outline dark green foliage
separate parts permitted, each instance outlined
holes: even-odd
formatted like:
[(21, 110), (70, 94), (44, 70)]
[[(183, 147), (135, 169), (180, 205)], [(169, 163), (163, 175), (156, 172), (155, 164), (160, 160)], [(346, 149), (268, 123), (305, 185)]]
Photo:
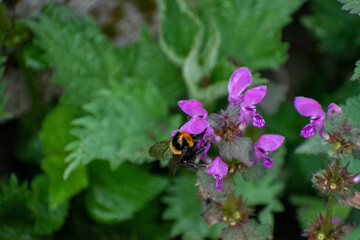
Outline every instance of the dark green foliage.
[(90, 182), (91, 186), (87, 194), (86, 201), (86, 206), (89, 213), (96, 220), (109, 223), (126, 220), (132, 217), (135, 212), (145, 207), (152, 207), (146, 204), (151, 200), (165, 188), (168, 182), (166, 178), (150, 174), (150, 173), (135, 166), (128, 163), (124, 163), (114, 171), (111, 170), (108, 163), (100, 161), (96, 161), (89, 165), (89, 173), (91, 176)]
[(341, 10), (341, 5), (338, 1), (316, 0), (311, 2), (314, 14), (303, 17), (303, 23), (315, 36), (319, 40), (319, 45), (322, 51), (331, 53), (344, 58), (350, 58), (355, 56), (360, 49), (360, 43), (359, 39), (360, 35), (360, 18), (355, 15), (351, 15), (346, 12)]
[(212, 237), (218, 237), (223, 226), (219, 224), (209, 227), (200, 216), (203, 210), (200, 200), (197, 195), (197, 189), (195, 186), (195, 176), (187, 175), (175, 178), (173, 183), (169, 189), (168, 195), (164, 197), (164, 202), (169, 205), (164, 213), (163, 218), (167, 220), (175, 220), (171, 230), (171, 236), (175, 236), (180, 234), (184, 235), (184, 239), (202, 239), (207, 236)]
[[(300, 223), (302, 228), (304, 229), (308, 228), (309, 221), (313, 222), (320, 213), (325, 217), (326, 207), (326, 202), (322, 199), (309, 196), (292, 196), (290, 199), (291, 203), (296, 206), (299, 206), (299, 209), (297, 211), (297, 217)], [(346, 220), (349, 215), (352, 208), (349, 206), (344, 206), (337, 203), (334, 208), (333, 216), (341, 219)]]
[(42, 235), (48, 235), (61, 228), (65, 221), (69, 205), (66, 202), (54, 208), (50, 207), (48, 199), (48, 180), (46, 176), (40, 175), (33, 180), (31, 184), (31, 191), (29, 190), (26, 182), (19, 185), (17, 178), (12, 174), (9, 184), (2, 183), (0, 195), (0, 235), (1, 239), (20, 239), (38, 239)]

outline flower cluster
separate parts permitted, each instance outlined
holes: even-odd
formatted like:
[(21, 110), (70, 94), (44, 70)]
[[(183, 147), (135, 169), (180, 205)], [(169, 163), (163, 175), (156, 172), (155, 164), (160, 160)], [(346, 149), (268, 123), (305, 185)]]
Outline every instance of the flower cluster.
[[(243, 137), (245, 130), (251, 122), (253, 126), (260, 128), (264, 126), (265, 122), (263, 118), (256, 110), (256, 106), (264, 97), (266, 93), (266, 86), (260, 86), (245, 90), (251, 83), (252, 81), (251, 71), (247, 68), (239, 68), (231, 75), (228, 86), (229, 95), (228, 96), (229, 105), (227, 109), (221, 111), (220, 115), (211, 113), (210, 117), (199, 100), (191, 100), (179, 101), (178, 104), (182, 110), (192, 118), (179, 129), (192, 134), (199, 134), (205, 132), (203, 138), (198, 144), (199, 149), (206, 144), (205, 149), (199, 157), (208, 165), (206, 172), (212, 175), (216, 180), (216, 188), (220, 193), (222, 189), (222, 179), (227, 175), (228, 169), (228, 163), (234, 160), (248, 167), (253, 166), (261, 161), (263, 166), (267, 168), (272, 168), (274, 164), (268, 153), (277, 149), (284, 142), (284, 137), (277, 135), (264, 135), (253, 145), (250, 139)], [(218, 145), (219, 151), (219, 155), (214, 158), (208, 156), (207, 153), (212, 143)]]

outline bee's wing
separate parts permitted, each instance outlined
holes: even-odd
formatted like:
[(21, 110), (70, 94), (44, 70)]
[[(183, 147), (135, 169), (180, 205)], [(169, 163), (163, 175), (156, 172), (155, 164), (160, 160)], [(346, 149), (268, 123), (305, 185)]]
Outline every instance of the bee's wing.
[(173, 178), (174, 177), (178, 167), (179, 167), (180, 163), (180, 161), (182, 157), (183, 154), (179, 155), (175, 155), (170, 159), (168, 167), (169, 169), (169, 174), (170, 178)]
[(150, 148), (148, 152), (150, 156), (160, 160), (167, 160), (171, 159), (172, 155), (170, 148), (170, 142), (172, 138), (170, 138), (163, 141), (156, 143), (151, 147)]

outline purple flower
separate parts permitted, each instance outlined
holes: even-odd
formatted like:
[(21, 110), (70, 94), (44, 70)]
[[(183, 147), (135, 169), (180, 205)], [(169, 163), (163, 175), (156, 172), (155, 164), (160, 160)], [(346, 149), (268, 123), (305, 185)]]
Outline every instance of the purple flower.
[(243, 94), (242, 93), (250, 84), (252, 80), (251, 71), (247, 68), (240, 68), (234, 72), (230, 78), (228, 86), (229, 94), (228, 99), (230, 103), (229, 107), (241, 104), (241, 107), (239, 120), (240, 122), (240, 129), (243, 130), (247, 127), (251, 120), (254, 127), (264, 127), (265, 123), (264, 119), (256, 112), (256, 108), (255, 104), (258, 104), (264, 97), (266, 93), (266, 86), (261, 86), (250, 89)]
[(304, 97), (296, 97), (294, 103), (294, 105), (297, 110), (301, 115), (305, 116), (310, 117), (310, 123), (308, 124), (301, 130), (300, 135), (305, 138), (309, 138), (314, 136), (315, 134), (315, 129), (324, 140), (328, 140), (329, 136), (324, 126), (325, 121), (325, 117), (326, 115), (321, 106), (318, 102), (312, 99)]
[(331, 103), (330, 105), (329, 103), (327, 114), (331, 121), (333, 120), (334, 115), (343, 113), (341, 108), (337, 105), (335, 103)]
[[(178, 104), (182, 111), (193, 117), (179, 129), (186, 132), (193, 134), (199, 134), (205, 131), (204, 137), (199, 141), (198, 146), (200, 148), (206, 143), (207, 139), (213, 135), (213, 130), (211, 126), (207, 120), (208, 113), (203, 107), (200, 101), (196, 100), (186, 100), (182, 101), (179, 101)], [(200, 157), (202, 159), (206, 159), (206, 154), (210, 147), (210, 143), (208, 143), (205, 150)], [(176, 131), (172, 131), (172, 136), (176, 135)]]
[(239, 68), (230, 77), (228, 86), (229, 94), (228, 99), (230, 103), (230, 106), (233, 106), (239, 104), (243, 101), (243, 96), (242, 92), (244, 91), (246, 87), (250, 85), (252, 78), (250, 70), (247, 68)]
[(225, 175), (226, 176), (228, 169), (228, 165), (222, 161), (220, 157), (216, 157), (215, 159), (206, 170), (207, 173), (212, 174), (212, 175), (216, 180), (216, 188), (220, 193), (222, 190), (222, 179)]
[(268, 151), (273, 151), (280, 147), (284, 141), (285, 137), (278, 135), (262, 135), (254, 145), (254, 163), (255, 165), (258, 161), (262, 160), (262, 165), (267, 168), (273, 168), (273, 161), (268, 155)]
[(249, 91), (245, 92), (243, 101), (241, 105), (240, 117), (239, 117), (242, 124), (241, 124), (244, 128), (245, 129), (250, 121), (251, 120), (252, 120), (253, 127), (254, 126), (259, 128), (264, 126), (265, 122), (261, 115), (260, 115), (256, 112), (256, 108), (255, 104), (259, 103), (264, 97), (265, 96), (267, 87), (265, 86), (260, 86), (247, 90)]

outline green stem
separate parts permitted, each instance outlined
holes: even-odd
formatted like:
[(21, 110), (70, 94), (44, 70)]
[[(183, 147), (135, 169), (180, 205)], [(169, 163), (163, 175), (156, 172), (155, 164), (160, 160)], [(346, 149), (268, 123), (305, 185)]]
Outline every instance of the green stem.
[[(333, 227), (332, 220), (332, 216), (333, 208), (335, 200), (335, 191), (331, 191), (329, 196), (327, 206), (325, 219), (322, 231), (325, 235), (326, 236), (329, 234)], [(335, 171), (336, 175), (335, 177), (337, 180), (339, 173), (338, 173), (339, 171), (340, 160), (338, 157), (335, 162)]]

